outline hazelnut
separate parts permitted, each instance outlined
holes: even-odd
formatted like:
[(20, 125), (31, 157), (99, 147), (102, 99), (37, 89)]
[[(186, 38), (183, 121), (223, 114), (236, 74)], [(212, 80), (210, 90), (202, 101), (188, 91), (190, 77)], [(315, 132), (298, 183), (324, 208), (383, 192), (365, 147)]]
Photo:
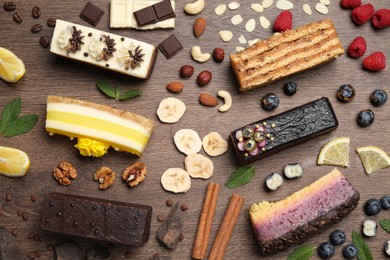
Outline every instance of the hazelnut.
[(206, 70), (203, 71), (198, 75), (197, 80), (197, 84), (200, 86), (204, 86), (206, 85), (211, 81), (212, 77), (212, 73), (210, 71)]
[(224, 54), (225, 54), (223, 49), (221, 48), (215, 48), (213, 51), (213, 58), (217, 63), (218, 61), (218, 63), (223, 61), (224, 59)]
[(179, 71), (180, 77), (185, 78), (187, 78), (193, 75), (194, 71), (194, 67), (193, 67), (189, 65), (183, 65), (180, 69), (180, 73)]

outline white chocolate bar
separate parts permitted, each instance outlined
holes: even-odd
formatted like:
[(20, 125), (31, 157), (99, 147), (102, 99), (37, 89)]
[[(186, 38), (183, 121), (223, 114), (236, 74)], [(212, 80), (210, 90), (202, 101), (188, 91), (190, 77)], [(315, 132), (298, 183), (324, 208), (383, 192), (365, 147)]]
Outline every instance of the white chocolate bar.
[[(139, 30), (164, 29), (171, 28), (175, 28), (175, 18), (171, 18), (152, 24), (142, 26), (138, 26), (138, 24), (133, 14), (133, 12), (137, 11), (144, 8), (155, 4), (162, 1), (160, 0), (111, 0), (110, 9), (110, 28), (131, 28)], [(171, 3), (173, 10), (175, 10), (175, 1), (172, 0)]]
[[(56, 25), (51, 43), (50, 51), (55, 54), (71, 59), (83, 62), (128, 75), (144, 79), (148, 79), (154, 65), (157, 51), (155, 46), (144, 42), (91, 28), (57, 19)], [(80, 40), (84, 43), (79, 45), (80, 49), (73, 48), (70, 40), (73, 36), (74, 26), (77, 30), (81, 30), (81, 35), (85, 36)], [(113, 39), (115, 44), (112, 53), (107, 54), (108, 47), (106, 43), (106, 39)], [(141, 56), (139, 61), (134, 61), (134, 54), (139, 50)]]

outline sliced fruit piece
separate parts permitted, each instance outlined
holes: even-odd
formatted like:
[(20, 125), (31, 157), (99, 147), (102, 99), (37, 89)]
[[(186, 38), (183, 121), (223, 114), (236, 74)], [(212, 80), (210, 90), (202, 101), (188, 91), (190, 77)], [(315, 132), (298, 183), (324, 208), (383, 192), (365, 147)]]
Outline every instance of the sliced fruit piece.
[(4, 80), (5, 81), (12, 83), (16, 83), (18, 80), (22, 78), (25, 73), (25, 67), (23, 61), (14, 54), (14, 53), (7, 49), (0, 47), (0, 78)]
[(175, 193), (185, 193), (190, 189), (191, 185), (191, 180), (190, 176), (188, 172), (180, 168), (169, 168), (162, 174), (161, 179), (161, 183), (163, 187), (166, 191), (169, 191)]
[(356, 150), (359, 156), (364, 167), (366, 173), (369, 174), (373, 173), (390, 165), (390, 158), (385, 151), (375, 146), (366, 146), (362, 147), (358, 147)]
[(187, 155), (197, 154), (200, 150), (202, 147), (202, 142), (197, 132), (191, 129), (180, 129), (175, 133), (174, 138), (174, 142), (178, 150), (183, 153)]
[(322, 149), (318, 157), (317, 165), (318, 164), (335, 165), (339, 166), (346, 167), (348, 166), (349, 158), (349, 150), (350, 138), (348, 137), (340, 137), (332, 140), (325, 145)]
[(186, 110), (186, 106), (184, 102), (183, 103), (180, 99), (169, 97), (171, 98), (166, 98), (161, 101), (157, 110), (157, 114), (160, 120), (165, 123), (175, 123), (179, 121), (180, 119), (184, 114)]
[(8, 147), (0, 146), (0, 174), (11, 177), (17, 177), (24, 176), (27, 172), (30, 165), (30, 161), (28, 156), (25, 152), (18, 149)]
[(211, 132), (203, 138), (202, 144), (205, 151), (209, 156), (218, 156), (223, 154), (227, 152), (228, 148), (228, 144), (226, 140), (223, 139), (219, 133), (215, 132)]

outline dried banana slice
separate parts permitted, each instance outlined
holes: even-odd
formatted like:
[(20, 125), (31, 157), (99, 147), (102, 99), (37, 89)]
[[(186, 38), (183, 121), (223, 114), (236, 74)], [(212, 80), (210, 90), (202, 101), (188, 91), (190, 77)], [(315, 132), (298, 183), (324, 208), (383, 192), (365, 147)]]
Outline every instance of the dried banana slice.
[(183, 153), (187, 155), (197, 154), (201, 149), (202, 147), (202, 142), (197, 132), (191, 129), (180, 129), (175, 133), (174, 138), (174, 142), (178, 150)]
[(226, 140), (223, 139), (219, 133), (215, 132), (211, 132), (203, 138), (202, 145), (203, 143), (203, 148), (208, 155), (211, 156), (218, 156), (223, 154), (227, 152), (228, 148), (228, 144)]
[(189, 173), (190, 177), (195, 178), (209, 179), (213, 174), (214, 168), (213, 162), (208, 158), (200, 154), (192, 154), (194, 155), (190, 155), (185, 158), (185, 168), (188, 173)]
[(170, 98), (163, 99), (160, 103), (158, 108), (157, 110), (157, 114), (160, 120), (165, 123), (175, 123), (179, 121), (180, 119), (184, 114), (186, 110), (186, 106), (184, 102), (183, 102), (179, 99), (170, 97)]
[(169, 168), (162, 174), (161, 179), (161, 183), (163, 187), (166, 191), (169, 191), (175, 193), (184, 193), (188, 191), (190, 189), (191, 185), (191, 179), (187, 171), (184, 170), (180, 168)]

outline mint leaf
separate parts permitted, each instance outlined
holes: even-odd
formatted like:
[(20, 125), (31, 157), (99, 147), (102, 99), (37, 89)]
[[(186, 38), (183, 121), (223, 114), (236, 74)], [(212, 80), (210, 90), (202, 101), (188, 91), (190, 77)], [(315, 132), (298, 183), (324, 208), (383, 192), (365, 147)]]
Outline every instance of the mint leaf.
[(233, 188), (238, 187), (244, 185), (250, 181), (253, 177), (255, 173), (254, 166), (242, 166), (236, 170), (225, 185), (225, 186), (229, 188)]
[(7, 127), (5, 131), (3, 133), (5, 137), (11, 137), (26, 133), (30, 131), (36, 124), (38, 120), (38, 115), (31, 114), (29, 115), (25, 115), (20, 117), (16, 119), (15, 123), (10, 125), (10, 127)]
[(287, 260), (308, 260), (314, 255), (316, 247), (309, 245), (302, 245), (294, 250), (288, 257)]
[(3, 133), (7, 127), (8, 127), (14, 123), (21, 111), (21, 98), (15, 98), (10, 102), (5, 105), (2, 111), (2, 113), (0, 121), (0, 133)]
[(370, 250), (367, 244), (363, 238), (359, 233), (354, 230), (352, 232), (352, 243), (356, 246), (358, 250), (358, 254), (357, 259), (360, 260), (373, 260), (373, 258)]
[(118, 87), (120, 86), (116, 87), (115, 92), (115, 100), (118, 101), (119, 101), (120, 93), (120, 87)]
[(390, 233), (390, 219), (382, 219), (384, 220), (380, 220), (379, 223), (383, 229), (389, 233)]
[(97, 81), (96, 84), (97, 88), (101, 91), (108, 96), (112, 98), (116, 98), (115, 94), (115, 90), (108, 84), (102, 81)]
[(130, 90), (128, 91), (127, 91), (119, 96), (119, 100), (124, 100), (139, 96), (143, 93), (139, 90)]

